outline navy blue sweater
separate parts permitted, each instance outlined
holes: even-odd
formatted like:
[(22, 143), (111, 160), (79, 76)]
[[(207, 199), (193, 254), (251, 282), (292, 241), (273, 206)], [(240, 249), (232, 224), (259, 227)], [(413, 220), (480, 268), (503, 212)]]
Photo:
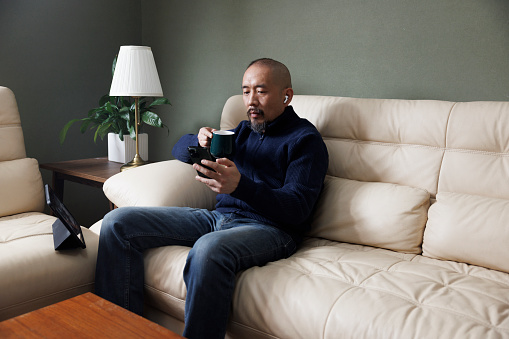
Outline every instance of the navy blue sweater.
[[(328, 166), (328, 152), (320, 134), (309, 121), (298, 117), (290, 105), (278, 118), (269, 124), (263, 134), (252, 131), (247, 120), (241, 122), (235, 129), (235, 152), (230, 158), (235, 164), (241, 174), (239, 185), (232, 194), (218, 194), (216, 208), (221, 213), (233, 212), (274, 226), (286, 230), (296, 241), (309, 229), (310, 219), (316, 202), (321, 191)], [(184, 162), (191, 163), (186, 146), (198, 145), (197, 135), (188, 134), (182, 137), (174, 147), (172, 153), (174, 157)]]

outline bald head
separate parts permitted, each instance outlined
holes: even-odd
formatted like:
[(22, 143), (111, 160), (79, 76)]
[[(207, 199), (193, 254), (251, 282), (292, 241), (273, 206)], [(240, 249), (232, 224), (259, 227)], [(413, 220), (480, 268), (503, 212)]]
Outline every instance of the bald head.
[(267, 124), (273, 121), (285, 111), (287, 106), (291, 103), (293, 96), (290, 74), (287, 68), (281, 63), (271, 59), (264, 58), (255, 60), (249, 65), (244, 74), (242, 83), (243, 99), (245, 105), (248, 110), (247, 114), (252, 128), (256, 132), (263, 133)]
[(254, 65), (267, 67), (270, 68), (272, 74), (276, 83), (283, 89), (288, 88), (292, 88), (291, 76), (289, 71), (287, 67), (282, 63), (278, 61), (268, 58), (261, 58), (253, 61), (249, 64), (248, 68)]

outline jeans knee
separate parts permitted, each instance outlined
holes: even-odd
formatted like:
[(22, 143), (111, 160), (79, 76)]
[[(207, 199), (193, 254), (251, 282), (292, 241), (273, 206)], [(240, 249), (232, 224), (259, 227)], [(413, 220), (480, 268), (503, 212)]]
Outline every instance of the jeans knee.
[(132, 214), (133, 212), (131, 208), (117, 208), (107, 213), (103, 219), (100, 232), (101, 236), (107, 236), (113, 234), (120, 236), (124, 235), (126, 229), (132, 219)]
[(210, 233), (198, 239), (194, 245), (192, 249), (194, 256), (198, 257), (207, 258), (215, 257), (225, 249), (225, 242), (217, 237), (215, 233)]
[(219, 237), (217, 237), (213, 232), (200, 238), (194, 245), (188, 255), (186, 266), (193, 266), (202, 270), (208, 270), (215, 266), (216, 267), (220, 266), (232, 269), (236, 266), (236, 258), (229, 250), (228, 245)]

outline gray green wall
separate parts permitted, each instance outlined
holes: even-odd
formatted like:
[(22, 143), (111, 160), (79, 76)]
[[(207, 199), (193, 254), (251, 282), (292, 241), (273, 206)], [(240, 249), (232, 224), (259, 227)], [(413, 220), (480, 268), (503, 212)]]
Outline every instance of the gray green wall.
[[(108, 152), (106, 142), (93, 143), (92, 134), (81, 135), (77, 127), (68, 137), (63, 146), (59, 145), (58, 134), (65, 123), (73, 118), (84, 117), (90, 108), (96, 107), (100, 97), (108, 92), (111, 81), (111, 63), (121, 44), (141, 44), (141, 31), (140, 0), (0, 0), (0, 85), (11, 88), (15, 93), (19, 108), (24, 134), (27, 156), (38, 159), (39, 163), (103, 156)], [(65, 182), (64, 201), (76, 218), (84, 225), (88, 226), (103, 216), (108, 211), (108, 202), (100, 189)], [(51, 184), (50, 171), (41, 170), (44, 182)]]
[[(91, 134), (81, 135), (75, 128), (62, 147), (58, 143), (58, 131), (71, 118), (84, 116), (88, 110), (96, 105), (98, 98), (109, 90), (111, 61), (121, 44), (142, 44), (152, 47), (164, 92), (173, 105), (158, 111), (171, 132), (149, 128), (150, 160), (169, 160), (171, 147), (183, 133), (194, 133), (203, 125), (218, 126), (221, 109), (227, 97), (240, 93), (241, 78), (246, 65), (255, 58), (268, 56), (284, 62), (292, 72), (294, 88), (297, 94), (333, 95), (357, 97), (448, 100), (452, 101), (509, 100), (509, 0), (271, 0), (198, 0), (194, 1), (158, 0), (0, 0), (0, 84), (12, 88), (18, 97), (28, 155), (44, 162), (102, 156), (106, 156), (106, 142), (93, 143)], [(102, 216), (106, 203), (99, 190), (69, 183), (65, 201), (84, 225), (89, 224)], [(49, 175), (43, 171), (45, 181), (49, 183)]]
[(166, 137), (157, 142), (158, 149), (153, 151), (159, 158), (164, 158), (168, 149), (183, 132), (196, 132), (201, 125), (217, 126), (224, 101), (230, 95), (239, 94), (242, 75), (247, 63), (258, 57), (272, 57), (286, 63), (292, 74), (296, 94), (309, 94), (358, 97), (416, 99), (435, 99), (455, 101), (494, 100), (509, 100), (509, 1), (503, 0), (277, 0), (240, 1), (236, 0), (192, 1), (171, 1), (143, 0), (142, 4), (143, 20), (143, 43), (151, 46), (155, 52), (165, 94), (174, 103), (167, 121), (171, 129), (169, 142)]

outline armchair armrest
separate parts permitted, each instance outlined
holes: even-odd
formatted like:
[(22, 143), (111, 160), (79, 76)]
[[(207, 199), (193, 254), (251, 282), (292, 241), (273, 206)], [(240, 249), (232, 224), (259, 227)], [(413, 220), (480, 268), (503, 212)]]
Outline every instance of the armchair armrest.
[(205, 185), (195, 180), (196, 172), (191, 165), (175, 160), (169, 160), (145, 165), (122, 172), (111, 177), (104, 183), (103, 190), (107, 198), (114, 204), (119, 207), (132, 206), (185, 206), (197, 208), (205, 208), (211, 210), (215, 208), (215, 198), (216, 194)]

